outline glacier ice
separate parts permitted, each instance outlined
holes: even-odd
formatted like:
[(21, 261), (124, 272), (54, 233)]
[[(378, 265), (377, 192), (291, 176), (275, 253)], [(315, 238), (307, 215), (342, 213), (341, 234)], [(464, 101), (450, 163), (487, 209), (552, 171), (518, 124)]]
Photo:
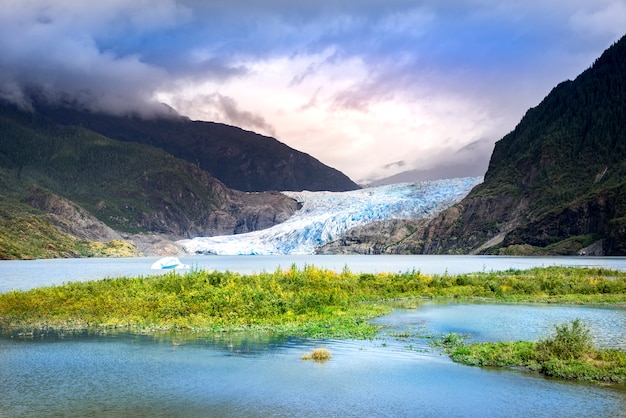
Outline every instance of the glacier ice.
[(179, 241), (185, 251), (189, 253), (227, 255), (267, 255), (314, 254), (316, 248), (337, 239), (348, 229), (376, 221), (394, 219), (417, 219), (433, 216), (442, 210), (461, 200), (474, 186), (483, 181), (481, 176), (423, 182), (394, 184), (345, 192), (282, 192), (296, 200), (302, 205), (301, 209), (286, 221), (267, 229), (243, 234), (223, 236), (201, 237)]

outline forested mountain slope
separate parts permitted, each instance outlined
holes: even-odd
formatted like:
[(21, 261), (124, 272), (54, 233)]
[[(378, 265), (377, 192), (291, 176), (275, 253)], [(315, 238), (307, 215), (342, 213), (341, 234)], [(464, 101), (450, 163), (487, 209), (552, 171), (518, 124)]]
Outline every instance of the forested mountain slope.
[(494, 253), (525, 253), (542, 252), (575, 254), (591, 243), (602, 240), (603, 252), (608, 255), (626, 254), (626, 36), (609, 48), (593, 65), (574, 80), (561, 83), (536, 107), (529, 110), (515, 129), (496, 144), (483, 184), (477, 187), (456, 207), (450, 209), (433, 222), (422, 237), (424, 253), (485, 252)]
[[(145, 145), (112, 140), (81, 127), (63, 126), (37, 113), (23, 111), (4, 103), (0, 108), (0, 258), (21, 258), (19, 248), (13, 248), (18, 241), (41, 240), (43, 246), (58, 243), (57, 231), (90, 240), (107, 240), (121, 236), (114, 234), (158, 233), (180, 238), (246, 232), (269, 227), (286, 219), (297, 210), (297, 202), (279, 193), (248, 193), (232, 190), (195, 165), (174, 157), (159, 149)], [(34, 225), (57, 226), (38, 238), (20, 235), (20, 231), (44, 229)], [(70, 230), (79, 218), (88, 225), (80, 232)], [(49, 254), (21, 254), (29, 257), (56, 256), (52, 250)], [(100, 228), (100, 232), (89, 233), (85, 228)], [(67, 255), (77, 255), (71, 249)]]
[(176, 157), (181, 158), (205, 170), (230, 188), (243, 191), (281, 191), (285, 190), (338, 191), (356, 190), (359, 186), (338, 170), (327, 166), (311, 156), (291, 148), (275, 139), (228, 125), (213, 122), (193, 121), (178, 115), (172, 110), (170, 115), (151, 118), (112, 115), (85, 111), (71, 106), (51, 105), (35, 100), (35, 106), (38, 111), (60, 124), (81, 126), (113, 139), (146, 144), (162, 149)]

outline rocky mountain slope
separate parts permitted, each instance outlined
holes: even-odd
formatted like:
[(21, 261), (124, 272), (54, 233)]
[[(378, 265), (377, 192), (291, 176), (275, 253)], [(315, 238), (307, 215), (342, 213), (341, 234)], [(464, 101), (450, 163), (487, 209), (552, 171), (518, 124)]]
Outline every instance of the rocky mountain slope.
[[(44, 248), (68, 241), (56, 255), (81, 255), (80, 249), (75, 247), (72, 240), (82, 240), (86, 242), (131, 239), (138, 234), (156, 234), (177, 239), (247, 232), (270, 227), (287, 219), (297, 210), (297, 202), (277, 192), (247, 193), (230, 189), (196, 165), (174, 157), (159, 149), (147, 145), (115, 141), (81, 127), (60, 125), (37, 112), (25, 112), (5, 103), (0, 110), (0, 258), (11, 258), (55, 256), (55, 251), (45, 252)], [(54, 232), (19, 237), (20, 231), (45, 230)], [(38, 243), (39, 247), (20, 254), (20, 250)]]
[[(574, 80), (561, 83), (536, 107), (529, 110), (515, 129), (496, 144), (483, 182), (458, 204), (448, 209), (425, 225), (410, 225), (409, 234), (399, 237), (398, 229), (407, 228), (407, 224), (379, 225), (379, 236), (369, 242), (376, 252), (444, 254), (466, 253), (513, 254), (587, 254), (626, 255), (626, 36), (610, 47), (591, 66)], [(365, 238), (375, 226), (370, 226), (367, 232), (351, 231), (342, 251), (347, 251), (357, 240), (361, 249), (367, 247)]]
[(338, 191), (357, 190), (359, 186), (338, 170), (327, 166), (311, 156), (291, 148), (275, 139), (228, 125), (212, 122), (192, 121), (177, 114), (173, 109), (167, 114), (152, 118), (125, 116), (96, 113), (78, 109), (70, 104), (62, 105), (51, 105), (42, 100), (34, 99), (36, 111), (58, 123), (68, 126), (80, 126), (116, 140), (141, 143), (159, 148), (174, 156), (185, 160), (208, 172), (231, 189), (246, 191), (280, 191), (285, 190)]

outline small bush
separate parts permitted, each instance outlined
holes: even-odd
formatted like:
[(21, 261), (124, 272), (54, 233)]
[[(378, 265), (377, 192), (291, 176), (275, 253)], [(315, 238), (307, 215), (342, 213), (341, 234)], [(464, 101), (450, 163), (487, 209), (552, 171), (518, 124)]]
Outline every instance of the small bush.
[(539, 356), (545, 359), (555, 358), (563, 360), (569, 360), (580, 359), (587, 353), (593, 349), (593, 344), (590, 331), (586, 325), (578, 318), (571, 322), (571, 326), (567, 323), (555, 326), (556, 334), (552, 337), (541, 340), (537, 343), (537, 349)]
[(311, 360), (311, 359), (318, 362), (323, 362), (329, 360), (332, 356), (329, 350), (328, 350), (324, 348), (315, 348), (311, 353), (303, 355), (301, 358), (304, 360)]

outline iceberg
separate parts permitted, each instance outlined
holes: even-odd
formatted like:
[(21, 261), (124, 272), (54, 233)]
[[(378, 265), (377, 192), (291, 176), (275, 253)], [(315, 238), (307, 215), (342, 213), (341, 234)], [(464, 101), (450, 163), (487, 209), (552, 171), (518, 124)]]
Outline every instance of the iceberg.
[(151, 265), (151, 269), (157, 270), (176, 269), (186, 269), (190, 268), (190, 266), (181, 262), (177, 257), (165, 257), (156, 261)]
[(345, 192), (281, 192), (301, 203), (301, 209), (286, 221), (267, 229), (243, 234), (211, 237), (200, 237), (178, 241), (186, 252), (200, 254), (231, 255), (285, 255), (314, 254), (316, 249), (327, 243), (337, 239), (350, 228), (377, 221), (393, 219), (408, 219), (412, 220), (431, 217), (465, 197), (473, 187), (482, 182), (482, 177), (461, 178), (412, 183), (400, 183)]

